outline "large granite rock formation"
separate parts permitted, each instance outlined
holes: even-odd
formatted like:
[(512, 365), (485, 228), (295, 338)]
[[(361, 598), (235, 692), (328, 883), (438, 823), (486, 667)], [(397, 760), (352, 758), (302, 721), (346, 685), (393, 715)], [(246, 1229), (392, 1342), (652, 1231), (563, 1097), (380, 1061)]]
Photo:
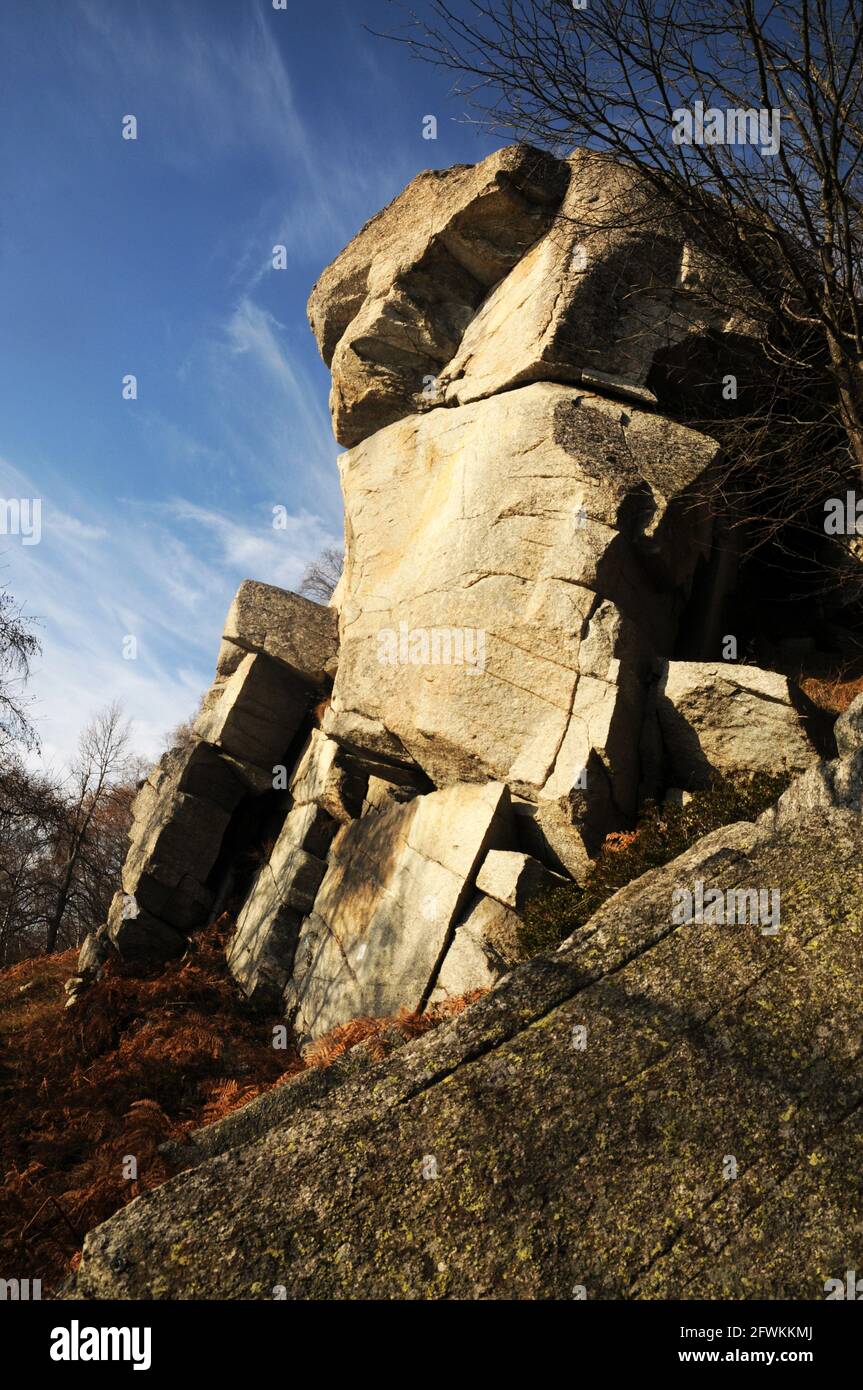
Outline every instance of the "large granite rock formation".
[[(301, 1077), (223, 1122), (186, 1157), (197, 1165), (135, 1201), (87, 1237), (75, 1289), (78, 1297), (150, 1299), (395, 1298), (823, 1298), (825, 1280), (863, 1262), (863, 1206), (859, 1193), (863, 1083), (859, 1013), (863, 895), (859, 870), (863, 808), (863, 750), (845, 760), (808, 771), (757, 824), (742, 823), (714, 832), (680, 858), (623, 888), (563, 948), (522, 965), (459, 1018), (376, 1066)], [(779, 894), (781, 926), (771, 935), (759, 920), (674, 922), (675, 894), (699, 882), (724, 893), (750, 887)]]
[[(170, 955), (228, 903), (235, 919), (227, 963), (248, 1000), (283, 1013), (302, 1043), (352, 1020), (487, 993), (453, 1021), (377, 1066), (362, 1051), (280, 1086), (173, 1151), (189, 1168), (88, 1235), (75, 1291), (96, 1298), (591, 1297), (819, 1297), (825, 1279), (863, 1260), (858, 1189), (862, 1089), (859, 1023), (863, 769), (859, 700), (836, 726), (841, 761), (820, 763), (799, 693), (783, 675), (726, 662), (678, 660), (681, 629), (720, 607), (733, 574), (714, 506), (717, 442), (665, 415), (663, 363), (718, 378), (723, 342), (753, 343), (759, 330), (737, 314), (733, 278), (694, 247), (633, 171), (582, 152), (564, 160), (513, 147), (474, 166), (420, 175), (319, 277), (309, 315), (333, 380), (331, 402), (345, 504), (346, 566), (330, 607), (247, 580), (227, 616), (215, 677), (188, 746), (168, 753), (140, 790), (123, 878), (106, 931), (123, 954)], [(760, 772), (802, 774), (760, 822), (729, 825), (623, 889), (556, 951), (524, 961), (523, 917), (534, 897), (586, 876), (609, 830), (632, 828), (645, 799)], [(70, 1004), (105, 960), (106, 933), (85, 943)]]
[(646, 385), (655, 362), (683, 342), (690, 354), (709, 333), (713, 355), (723, 334), (742, 340), (758, 330), (739, 313), (733, 276), (685, 239), (678, 215), (661, 204), (654, 189), (633, 170), (583, 149), (563, 161), (521, 145), (496, 152), (477, 165), (424, 173), (363, 229), (318, 280), (309, 303), (309, 319), (333, 379), (331, 405), (336, 439), (350, 447), (396, 420), (441, 402), (463, 404), (528, 381), (589, 382), (645, 403), (656, 399)]
[[(784, 677), (747, 668), (674, 661), (677, 636), (706, 572), (726, 583), (712, 498), (719, 451), (715, 440), (664, 415), (649, 384), (668, 352), (718, 355), (722, 338), (751, 339), (759, 330), (736, 313), (733, 277), (698, 250), (636, 172), (581, 151), (564, 160), (516, 146), (469, 167), (422, 175), (362, 231), (320, 277), (308, 305), (312, 326), (331, 371), (334, 430), (351, 448), (340, 459), (346, 538), (345, 570), (329, 607), (250, 579), (241, 586), (225, 622), (215, 676), (187, 747), (167, 754), (138, 795), (129, 853), (106, 930), (122, 953), (164, 955), (184, 950), (187, 936), (229, 905), (235, 919), (227, 960), (241, 990), (257, 1005), (282, 1008), (303, 1041), (363, 1014), (386, 1014), (492, 986), (519, 960), (519, 923), (530, 897), (566, 879), (584, 881), (608, 831), (631, 828), (645, 796), (703, 784), (713, 772), (800, 771), (818, 758)], [(94, 941), (82, 953), (82, 980), (104, 952)]]
[(331, 406), (335, 434), (340, 443), (351, 446), (380, 428), (416, 410), (435, 375), (450, 360), (488, 290), (510, 271), (553, 220), (569, 180), (566, 163), (526, 147), (512, 147), (495, 153), (477, 165), (421, 173), (398, 198), (368, 224), (321, 276), (310, 297), (309, 314), (322, 354), (333, 375)]

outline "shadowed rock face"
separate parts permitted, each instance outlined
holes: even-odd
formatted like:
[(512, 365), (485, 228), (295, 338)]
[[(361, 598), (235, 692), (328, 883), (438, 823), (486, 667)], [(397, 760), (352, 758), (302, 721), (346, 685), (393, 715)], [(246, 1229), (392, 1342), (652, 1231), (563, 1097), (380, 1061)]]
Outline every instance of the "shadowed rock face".
[(320, 277), (309, 300), (309, 318), (323, 356), (334, 376), (330, 401), (336, 438), (348, 446), (417, 409), (427, 382), (449, 361), (488, 289), (503, 278), (550, 225), (568, 182), (568, 165), (527, 147), (510, 147), (477, 164), (421, 174), (390, 205), (370, 221)]
[(819, 759), (794, 705), (790, 681), (783, 675), (755, 667), (723, 663), (665, 662), (656, 690), (656, 713), (673, 783), (685, 788), (707, 787), (713, 773), (747, 775), (755, 773), (801, 772)]
[(478, 164), (424, 173), (362, 230), (320, 277), (309, 300), (309, 320), (333, 379), (330, 403), (336, 439), (350, 447), (400, 418), (439, 404), (462, 405), (530, 381), (585, 382), (644, 403), (657, 400), (645, 385), (655, 363), (681, 344), (732, 334), (744, 339), (758, 330), (738, 314), (732, 277), (687, 242), (677, 214), (662, 205), (655, 190), (632, 169), (581, 149), (562, 161), (524, 145), (498, 151)]
[(631, 812), (639, 776), (627, 760), (637, 744), (645, 657), (652, 651), (668, 651), (698, 558), (709, 552), (713, 528), (696, 496), (718, 452), (713, 440), (663, 419), (565, 386), (540, 383), (461, 408), (441, 409), (394, 424), (342, 457), (340, 463), (346, 510), (347, 553), (341, 607), (342, 647), (331, 707), (337, 719), (349, 713), (390, 731), (435, 784), (501, 778), (529, 797), (566, 795), (594, 750), (605, 762), (622, 813)]
[[(581, 1285), (589, 1298), (822, 1298), (824, 1281), (863, 1261), (863, 1200), (857, 1178), (863, 1149), (863, 1076), (859, 1019), (863, 917), (863, 751), (811, 770), (760, 821), (717, 830), (679, 859), (627, 886), (558, 951), (523, 964), (460, 1018), (354, 1078), (301, 1078), (248, 1110), (240, 1121), (244, 1147), (219, 1153), (135, 1201), (87, 1237), (75, 1288), (78, 1297), (270, 1299), (278, 1285), (292, 1298), (568, 1298)], [(761, 923), (673, 925), (673, 896), (696, 882), (722, 890), (753, 886), (781, 894), (781, 930), (764, 935)]]
[[(489, 990), (458, 1018), (376, 1066), (362, 1049), (265, 1094), (172, 1152), (186, 1169), (88, 1235), (74, 1292), (94, 1298), (429, 1298), (821, 1298), (825, 1281), (863, 1262), (861, 990), (863, 774), (860, 709), (853, 705), (835, 733), (842, 760), (822, 765), (788, 680), (753, 667), (672, 659), (700, 584), (717, 625), (733, 570), (710, 499), (718, 444), (662, 415), (656, 363), (694, 356), (699, 378), (715, 378), (719, 340), (752, 346), (757, 330), (735, 316), (732, 280), (699, 254), (631, 172), (581, 152), (564, 161), (518, 147), (474, 165), (421, 175), (325, 269), (309, 301), (311, 322), (333, 376), (332, 403), (346, 513), (345, 570), (330, 608), (253, 580), (242, 584), (227, 618), (215, 676), (188, 747), (168, 753), (142, 789), (109, 933), (123, 953), (170, 954), (224, 902), (244, 828), (266, 826), (270, 848), (237, 913), (228, 966), (250, 1001), (283, 1006), (302, 1041), (358, 1017)], [(705, 784), (711, 772), (805, 771), (759, 823), (727, 826), (622, 890), (557, 951), (521, 964), (522, 916), (531, 897), (570, 877), (582, 883), (608, 830), (634, 825), (645, 797)], [(79, 984), (101, 967), (103, 938), (84, 944)]]

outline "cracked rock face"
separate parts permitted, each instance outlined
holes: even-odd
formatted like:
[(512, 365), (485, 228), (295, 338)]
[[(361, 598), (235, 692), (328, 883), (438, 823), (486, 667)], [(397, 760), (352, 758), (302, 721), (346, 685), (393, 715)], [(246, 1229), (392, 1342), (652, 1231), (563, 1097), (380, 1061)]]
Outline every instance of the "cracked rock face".
[(722, 663), (693, 663), (672, 661), (665, 666), (657, 686), (655, 709), (673, 783), (692, 790), (709, 785), (711, 774), (799, 773), (818, 762), (818, 756), (793, 701), (791, 684), (786, 676), (759, 668)]
[(309, 319), (333, 380), (330, 405), (338, 441), (350, 447), (394, 421), (437, 404), (461, 405), (533, 380), (604, 383), (610, 393), (655, 401), (646, 384), (652, 368), (672, 347), (707, 334), (749, 336), (757, 330), (738, 315), (731, 278), (684, 240), (677, 215), (660, 205), (655, 190), (620, 165), (581, 149), (561, 161), (523, 145), (496, 152), (477, 165), (424, 173), (361, 231), (320, 277), (309, 300)]
[(848, 708), (843, 713), (837, 721), (834, 732), (839, 753), (843, 755), (848, 755), (863, 745), (863, 694), (857, 696)]
[[(250, 1106), (240, 1131), (246, 1145), (220, 1152), (129, 1205), (87, 1237), (74, 1292), (90, 1298), (271, 1298), (277, 1284), (292, 1298), (568, 1298), (582, 1285), (590, 1298), (823, 1298), (823, 1280), (863, 1261), (859, 1183), (863, 1075), (859, 1024), (863, 751), (804, 775), (760, 823), (725, 827), (619, 892), (561, 949), (521, 965), (461, 1017), (355, 1077), (300, 1078)], [(672, 924), (673, 891), (698, 879), (722, 889), (767, 884), (781, 894), (781, 931), (767, 937), (753, 924)]]
[[(230, 867), (219, 862), (230, 829), (248, 814), (248, 801), (273, 789), (276, 768), (308, 716), (309, 706), (329, 684), (338, 648), (336, 612), (272, 586), (248, 581), (242, 585), (228, 613), (215, 681), (205, 698), (189, 745), (166, 753), (140, 788), (134, 807), (129, 849), (122, 873), (122, 888), (112, 903), (107, 928), (112, 942), (123, 954), (161, 957), (183, 953), (187, 933), (203, 926), (217, 907), (219, 873)], [(258, 988), (260, 941), (256, 952), (243, 954), (243, 971), (253, 992)], [(339, 776), (334, 772), (319, 799), (335, 803)], [(259, 902), (246, 918), (247, 937), (263, 911)], [(362, 787), (349, 793), (361, 804)]]
[(568, 181), (567, 164), (528, 147), (511, 147), (495, 153), (477, 165), (423, 173), (367, 225), (320, 277), (309, 300), (309, 318), (324, 359), (333, 372), (331, 407), (336, 438), (348, 446), (420, 407), (425, 385), (455, 353), (463, 333), (489, 289), (501, 280), (552, 222)]
[(581, 789), (578, 777), (591, 761), (602, 765), (609, 787), (588, 775), (586, 793), (598, 805), (609, 792), (621, 815), (632, 813), (638, 781), (636, 754), (647, 655), (669, 648), (697, 561), (710, 550), (711, 525), (697, 499), (718, 450), (713, 440), (660, 418), (566, 386), (539, 383), (458, 409), (442, 409), (392, 425), (341, 458), (347, 546), (341, 613), (341, 651), (329, 726), (337, 740), (342, 719), (385, 728), (435, 785), (500, 778), (528, 799), (556, 799)]
[(510, 844), (512, 829), (508, 788), (499, 783), (454, 786), (358, 819), (340, 831), (330, 850), (327, 870), (311, 912), (303, 925), (284, 1001), (300, 1040), (312, 1039), (356, 1017), (390, 1015), (401, 1007), (417, 1010), (431, 991), (454, 924), (471, 890), (478, 869), (489, 850)]
[(175, 954), (182, 950), (185, 933), (203, 924), (215, 898), (208, 882), (232, 814), (247, 791), (236, 764), (222, 758), (216, 749), (197, 743), (184, 750), (174, 750), (164, 755), (139, 791), (134, 806), (129, 850), (122, 872), (122, 891), (116, 895), (109, 916), (109, 933), (116, 946), (126, 954)]
[(463, 404), (533, 379), (595, 383), (612, 395), (620, 394), (655, 402), (655, 397), (645, 389), (654, 363), (673, 347), (711, 331), (720, 334), (748, 329), (734, 309), (727, 276), (718, 275), (682, 238), (679, 218), (659, 205), (655, 191), (640, 182), (631, 171), (583, 150), (569, 156), (570, 183), (552, 226), (490, 294), (464, 333), (458, 351), (440, 374), (440, 390), (448, 404)]
[(227, 960), (230, 971), (252, 1003), (277, 1008), (290, 975), (303, 915), (311, 911), (326, 870), (326, 855), (337, 826), (335, 821), (314, 802), (294, 806), (285, 819), (279, 836), (268, 860), (261, 868), (237, 919), (236, 929), (228, 947)]

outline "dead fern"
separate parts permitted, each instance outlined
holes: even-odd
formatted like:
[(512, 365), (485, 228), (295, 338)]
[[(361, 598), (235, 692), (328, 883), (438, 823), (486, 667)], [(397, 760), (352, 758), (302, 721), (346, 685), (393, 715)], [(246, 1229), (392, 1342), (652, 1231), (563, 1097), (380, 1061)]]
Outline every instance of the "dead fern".
[[(111, 959), (102, 977), (70, 1012), (64, 1009), (63, 978), (74, 972), (74, 954), (26, 961), (0, 972), (0, 1251), (0, 1267), (42, 1280), (47, 1293), (78, 1263), (84, 1234), (138, 1195), (163, 1183), (173, 1172), (159, 1150), (161, 1144), (223, 1117), (271, 1087), (285, 1082), (307, 1067), (326, 1067), (354, 1046), (365, 1046), (375, 1059), (383, 1058), (402, 1041), (418, 1037), (459, 1012), (482, 992), (433, 1007), (420, 1015), (403, 1010), (393, 1019), (358, 1018), (319, 1039), (302, 1058), (296, 1049), (278, 1051), (272, 1047), (273, 1018), (261, 1017), (246, 1006), (226, 969), (224, 948), (232, 923), (224, 918), (195, 938), (195, 950), (181, 960), (150, 966)], [(22, 1000), (19, 987), (33, 979), (39, 986)]]

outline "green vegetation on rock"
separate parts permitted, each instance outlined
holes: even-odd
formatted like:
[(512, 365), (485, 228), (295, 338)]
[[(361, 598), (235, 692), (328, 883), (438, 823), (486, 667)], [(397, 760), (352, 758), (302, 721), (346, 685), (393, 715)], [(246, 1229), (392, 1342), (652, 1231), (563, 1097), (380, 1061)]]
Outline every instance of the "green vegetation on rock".
[(527, 907), (518, 942), (526, 958), (554, 948), (585, 924), (612, 895), (649, 870), (664, 865), (694, 845), (699, 839), (720, 827), (742, 821), (753, 821), (779, 797), (792, 780), (787, 774), (775, 775), (756, 773), (748, 778), (715, 776), (709, 788), (695, 792), (685, 805), (648, 802), (632, 837), (626, 835), (609, 838), (597, 858), (584, 888), (574, 883), (539, 894)]

